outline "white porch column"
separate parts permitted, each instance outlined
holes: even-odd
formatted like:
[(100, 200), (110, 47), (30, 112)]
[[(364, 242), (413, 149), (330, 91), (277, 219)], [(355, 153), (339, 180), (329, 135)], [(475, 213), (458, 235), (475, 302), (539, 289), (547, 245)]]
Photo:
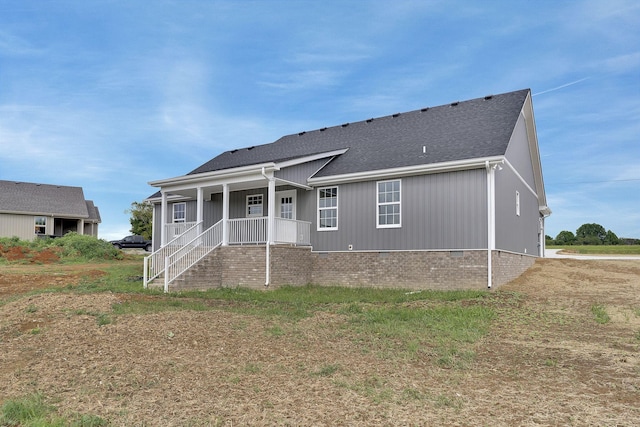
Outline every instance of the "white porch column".
[(271, 178), (268, 182), (268, 197), (267, 201), (268, 205), (268, 223), (267, 244), (271, 244), (275, 239), (274, 233), (275, 213), (276, 204), (275, 185), (275, 179)]
[[(197, 215), (196, 222), (201, 223), (203, 219), (203, 188), (198, 186), (197, 191)], [(203, 225), (201, 224), (200, 223), (199, 230), (199, 234), (202, 233), (203, 229)]]
[(77, 231), (78, 234), (83, 235), (84, 235), (84, 221), (85, 220), (82, 219), (78, 220)]
[(167, 243), (166, 238), (167, 238), (166, 234), (167, 214), (167, 195), (165, 192), (161, 192), (162, 196), (161, 205), (161, 246), (163, 246)]
[(222, 245), (227, 246), (229, 242), (229, 232), (228, 228), (229, 212), (229, 186), (225, 183), (223, 186), (223, 207), (222, 218), (223, 222), (222, 227)]
[(275, 180), (272, 176), (268, 181), (268, 196), (267, 200), (268, 206), (268, 215), (267, 224), (268, 224), (266, 248), (266, 269), (265, 286), (270, 286), (270, 247), (275, 239), (274, 233), (275, 213), (276, 200), (275, 189)]

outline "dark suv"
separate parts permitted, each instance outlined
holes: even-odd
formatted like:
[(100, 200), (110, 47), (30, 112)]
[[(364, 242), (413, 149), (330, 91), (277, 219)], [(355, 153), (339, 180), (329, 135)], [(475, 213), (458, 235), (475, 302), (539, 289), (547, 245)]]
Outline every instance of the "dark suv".
[(110, 243), (119, 249), (128, 248), (142, 248), (149, 252), (152, 250), (152, 242), (144, 239), (142, 236), (135, 235), (131, 235), (119, 240), (110, 241)]

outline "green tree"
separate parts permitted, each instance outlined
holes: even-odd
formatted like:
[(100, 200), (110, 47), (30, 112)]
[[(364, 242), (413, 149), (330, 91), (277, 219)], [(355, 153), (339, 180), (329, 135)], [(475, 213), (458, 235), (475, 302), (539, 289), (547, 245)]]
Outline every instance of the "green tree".
[(615, 233), (610, 230), (608, 230), (604, 239), (604, 244), (609, 245), (616, 245), (620, 244), (620, 240)]
[(563, 230), (556, 236), (555, 243), (557, 245), (571, 245), (575, 244), (576, 238), (574, 234), (570, 231)]
[(152, 235), (152, 227), (153, 205), (147, 202), (133, 202), (130, 209), (124, 212), (130, 214), (130, 219), (131, 227), (130, 232), (136, 235), (142, 236), (146, 239), (151, 241)]
[(545, 235), (545, 245), (549, 246), (550, 245), (554, 245), (556, 244), (554, 239), (550, 236), (549, 235)]
[(595, 223), (588, 223), (580, 226), (576, 232), (576, 236), (578, 244), (592, 245), (603, 244), (606, 236), (606, 231), (603, 226)]

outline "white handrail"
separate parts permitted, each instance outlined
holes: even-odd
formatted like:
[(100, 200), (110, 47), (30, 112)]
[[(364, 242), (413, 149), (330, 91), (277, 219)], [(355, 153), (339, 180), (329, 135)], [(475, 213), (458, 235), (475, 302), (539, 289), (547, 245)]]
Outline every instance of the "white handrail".
[(185, 244), (193, 239), (200, 234), (201, 230), (202, 221), (196, 223), (186, 230), (180, 235), (176, 237), (168, 243), (151, 254), (144, 259), (143, 285), (146, 290), (148, 284), (163, 273), (165, 269), (165, 258), (180, 250)]
[(183, 234), (190, 229), (195, 225), (199, 223), (195, 222), (178, 222), (176, 223), (169, 223), (164, 225), (166, 231), (166, 235), (168, 240), (172, 240), (177, 237)]
[(221, 220), (176, 251), (165, 258), (166, 268), (164, 276), (164, 291), (168, 293), (168, 285), (216, 248), (222, 244), (222, 220)]

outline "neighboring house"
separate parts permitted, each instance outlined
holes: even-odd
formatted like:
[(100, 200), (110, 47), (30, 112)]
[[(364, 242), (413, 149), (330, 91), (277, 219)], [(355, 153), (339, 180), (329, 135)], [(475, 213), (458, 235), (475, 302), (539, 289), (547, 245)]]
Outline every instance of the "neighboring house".
[(0, 237), (17, 237), (24, 240), (31, 240), (40, 236), (61, 236), (71, 231), (87, 235), (98, 236), (98, 225), (101, 221), (99, 210), (91, 200), (85, 200), (83, 191), (81, 187), (76, 187), (9, 181), (0, 180)]
[(154, 204), (154, 254), (147, 259), (145, 284), (154, 279), (163, 282), (166, 290), (226, 286), (258, 286), (308, 283), (429, 289), (491, 288), (517, 277), (544, 254), (544, 218), (550, 214), (546, 201), (530, 89), (512, 92), (284, 136), (273, 143), (226, 151), (185, 175), (149, 182), (161, 190), (147, 199)]

